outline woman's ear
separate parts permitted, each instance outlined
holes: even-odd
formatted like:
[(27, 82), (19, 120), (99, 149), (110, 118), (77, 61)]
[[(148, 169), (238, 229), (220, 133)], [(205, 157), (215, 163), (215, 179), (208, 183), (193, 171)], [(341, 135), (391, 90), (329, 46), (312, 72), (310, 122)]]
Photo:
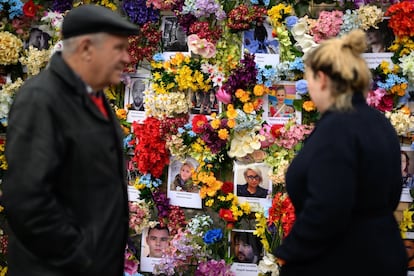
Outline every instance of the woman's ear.
[(315, 75), (315, 78), (318, 79), (320, 84), (321, 90), (325, 90), (328, 86), (329, 78), (325, 73), (321, 71), (317, 71)]

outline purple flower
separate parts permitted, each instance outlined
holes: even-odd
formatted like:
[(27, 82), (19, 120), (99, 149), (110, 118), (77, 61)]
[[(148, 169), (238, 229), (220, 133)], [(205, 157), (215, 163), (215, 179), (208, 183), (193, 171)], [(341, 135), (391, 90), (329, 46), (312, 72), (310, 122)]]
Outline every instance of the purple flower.
[(146, 7), (146, 0), (128, 0), (123, 2), (122, 6), (124, 11), (133, 23), (135, 23), (139, 25), (142, 25), (148, 22), (157, 22), (159, 18), (159, 10), (155, 10), (150, 7)]
[(214, 260), (209, 260), (209, 261), (201, 263), (200, 263), (195, 272), (195, 276), (219, 276), (217, 275), (224, 276), (233, 276), (236, 274), (235, 273), (231, 271), (231, 266), (226, 264), (224, 260), (218, 260), (220, 261)]

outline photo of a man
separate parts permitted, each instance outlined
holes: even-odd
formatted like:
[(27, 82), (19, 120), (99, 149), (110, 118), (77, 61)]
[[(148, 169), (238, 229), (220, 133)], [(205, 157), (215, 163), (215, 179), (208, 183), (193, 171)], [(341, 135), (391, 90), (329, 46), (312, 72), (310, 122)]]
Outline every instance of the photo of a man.
[(176, 17), (164, 17), (163, 20), (163, 47), (164, 51), (171, 52), (188, 52), (187, 37), (184, 29), (180, 26)]
[(258, 237), (253, 235), (253, 233), (249, 232), (243, 232), (234, 231), (232, 234), (232, 245), (234, 257), (234, 262), (239, 263), (250, 263), (257, 264), (262, 257), (263, 247)]
[(154, 227), (148, 229), (148, 233), (145, 240), (147, 245), (149, 249), (149, 253), (146, 257), (157, 258), (161, 258), (164, 250), (166, 249), (169, 243), (169, 229), (166, 227), (161, 227), (159, 224)]

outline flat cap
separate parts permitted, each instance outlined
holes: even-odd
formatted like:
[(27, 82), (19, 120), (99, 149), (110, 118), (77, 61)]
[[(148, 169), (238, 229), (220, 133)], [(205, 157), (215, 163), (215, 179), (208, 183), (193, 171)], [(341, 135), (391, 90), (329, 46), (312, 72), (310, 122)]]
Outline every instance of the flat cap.
[(129, 36), (138, 34), (139, 30), (138, 26), (125, 19), (119, 14), (105, 7), (97, 5), (82, 5), (69, 11), (64, 18), (62, 26), (62, 35), (63, 39), (87, 34), (103, 32), (112, 34)]

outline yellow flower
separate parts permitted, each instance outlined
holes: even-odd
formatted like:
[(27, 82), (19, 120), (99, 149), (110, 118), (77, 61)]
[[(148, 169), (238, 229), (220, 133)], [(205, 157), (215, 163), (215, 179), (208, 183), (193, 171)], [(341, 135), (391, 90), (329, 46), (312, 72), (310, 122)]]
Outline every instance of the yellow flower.
[(314, 103), (312, 102), (314, 101), (305, 101), (303, 104), (303, 106), (304, 110), (308, 112), (315, 111), (316, 109), (316, 107)]
[(0, 56), (0, 65), (7, 65), (14, 64), (18, 63), (19, 59), (20, 52), (22, 51), (23, 47), (23, 43), (18, 37), (13, 34), (9, 32), (5, 31), (6, 32), (0, 32), (0, 43), (1, 47)]
[(213, 129), (217, 129), (219, 128), (221, 123), (220, 119), (213, 119), (210, 124), (211, 124), (211, 125)]
[(236, 123), (235, 119), (229, 119), (227, 122), (227, 126), (230, 128), (234, 128), (236, 124)]
[(229, 136), (229, 133), (227, 129), (220, 129), (218, 132), (218, 137), (222, 140), (227, 140)]
[(244, 104), (243, 107), (243, 111), (248, 114), (252, 113), (254, 111), (254, 107), (253, 103), (249, 102), (248, 102)]
[(255, 85), (254, 89), (253, 90), (254, 95), (260, 97), (264, 95), (267, 89), (266, 88), (264, 85), (260, 84), (261, 85)]
[(237, 116), (237, 111), (235, 109), (231, 109), (229, 107), (226, 113), (226, 114), (228, 118), (229, 119), (235, 119)]
[(206, 201), (205, 205), (208, 207), (209, 207), (213, 206), (214, 202), (214, 199), (210, 199)]

